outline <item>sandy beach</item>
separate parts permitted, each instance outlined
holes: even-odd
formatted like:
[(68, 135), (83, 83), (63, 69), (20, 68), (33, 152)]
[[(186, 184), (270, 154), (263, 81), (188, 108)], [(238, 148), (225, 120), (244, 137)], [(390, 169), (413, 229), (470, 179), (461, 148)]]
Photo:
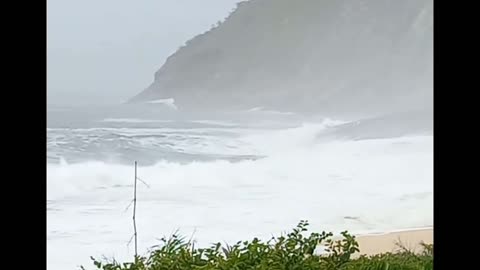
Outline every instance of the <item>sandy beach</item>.
[(397, 243), (401, 243), (405, 247), (411, 250), (417, 251), (421, 251), (420, 243), (424, 242), (428, 244), (433, 244), (433, 228), (426, 228), (422, 229), (410, 230), (380, 234), (375, 234), (369, 235), (357, 236), (358, 241), (360, 250), (360, 255), (371, 255), (388, 252), (394, 252), (399, 250)]

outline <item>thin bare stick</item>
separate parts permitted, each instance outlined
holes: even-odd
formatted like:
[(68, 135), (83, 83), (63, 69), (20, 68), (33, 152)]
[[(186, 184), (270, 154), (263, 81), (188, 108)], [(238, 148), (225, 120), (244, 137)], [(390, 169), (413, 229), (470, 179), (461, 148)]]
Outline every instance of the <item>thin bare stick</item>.
[(135, 248), (135, 262), (137, 258), (137, 238), (136, 219), (136, 197), (137, 179), (137, 161), (135, 161), (135, 175), (134, 186), (134, 190), (133, 209), (133, 222), (134, 230)]
[(132, 235), (127, 244), (127, 247), (129, 247), (134, 237), (134, 235)]
[(149, 185), (144, 181), (140, 178), (138, 176), (137, 179), (143, 183), (146, 187), (150, 188), (150, 185)]
[(125, 209), (124, 212), (126, 212), (130, 207), (133, 203), (133, 199)]

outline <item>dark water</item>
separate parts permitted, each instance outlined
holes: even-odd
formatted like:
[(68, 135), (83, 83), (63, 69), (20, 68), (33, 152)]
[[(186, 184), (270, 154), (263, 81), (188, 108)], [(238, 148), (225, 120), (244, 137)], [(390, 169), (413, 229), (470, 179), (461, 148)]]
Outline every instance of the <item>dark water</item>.
[(100, 161), (123, 164), (130, 163), (135, 160), (147, 165), (163, 160), (182, 163), (223, 159), (233, 161), (261, 158), (248, 150), (239, 138), (244, 134), (253, 130), (292, 127), (300, 124), (298, 116), (291, 114), (257, 112), (205, 113), (189, 113), (174, 111), (153, 106), (124, 106), (105, 107), (70, 107), (50, 106), (47, 111), (47, 158), (49, 163), (57, 163), (63, 160), (69, 163), (75, 163), (89, 161)]

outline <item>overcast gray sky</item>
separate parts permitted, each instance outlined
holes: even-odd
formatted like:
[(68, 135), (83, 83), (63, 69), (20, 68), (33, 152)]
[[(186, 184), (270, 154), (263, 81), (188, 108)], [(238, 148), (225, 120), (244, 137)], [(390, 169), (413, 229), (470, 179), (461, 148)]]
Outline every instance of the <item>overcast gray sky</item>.
[(223, 20), (240, 0), (95, 0), (47, 0), (47, 95), (49, 105), (55, 104), (116, 103), (122, 102), (141, 91), (153, 81), (154, 72), (159, 69), (166, 59), (171, 54), (187, 40), (200, 33), (204, 32), (219, 20)]

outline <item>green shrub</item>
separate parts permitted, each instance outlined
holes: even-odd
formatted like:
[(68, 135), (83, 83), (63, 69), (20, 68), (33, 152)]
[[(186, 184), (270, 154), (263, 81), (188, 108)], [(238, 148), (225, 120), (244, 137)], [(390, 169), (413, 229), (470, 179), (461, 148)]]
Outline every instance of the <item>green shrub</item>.
[[(342, 238), (336, 241), (332, 240), (332, 233), (313, 233), (307, 234), (308, 221), (301, 221), (292, 231), (285, 236), (275, 237), (264, 243), (255, 237), (252, 241), (241, 241), (231, 246), (227, 245), (223, 246), (219, 243), (213, 245), (208, 248), (195, 248), (192, 242), (176, 235), (161, 239), (160, 245), (154, 247), (147, 257), (140, 256), (135, 258), (134, 262), (124, 263), (119, 263), (115, 261), (100, 261), (92, 258), (95, 268), (103, 270), (199, 270), (307, 270), (349, 270), (353, 269), (368, 270), (428, 270), (433, 269), (433, 245), (423, 244), (423, 251), (420, 255), (405, 249), (397, 253), (387, 253), (368, 257), (363, 255), (356, 259), (352, 259), (352, 255), (359, 251), (359, 247), (355, 237), (347, 232), (342, 232)], [(317, 255), (313, 252), (321, 244), (325, 244), (327, 253), (323, 255)]]

